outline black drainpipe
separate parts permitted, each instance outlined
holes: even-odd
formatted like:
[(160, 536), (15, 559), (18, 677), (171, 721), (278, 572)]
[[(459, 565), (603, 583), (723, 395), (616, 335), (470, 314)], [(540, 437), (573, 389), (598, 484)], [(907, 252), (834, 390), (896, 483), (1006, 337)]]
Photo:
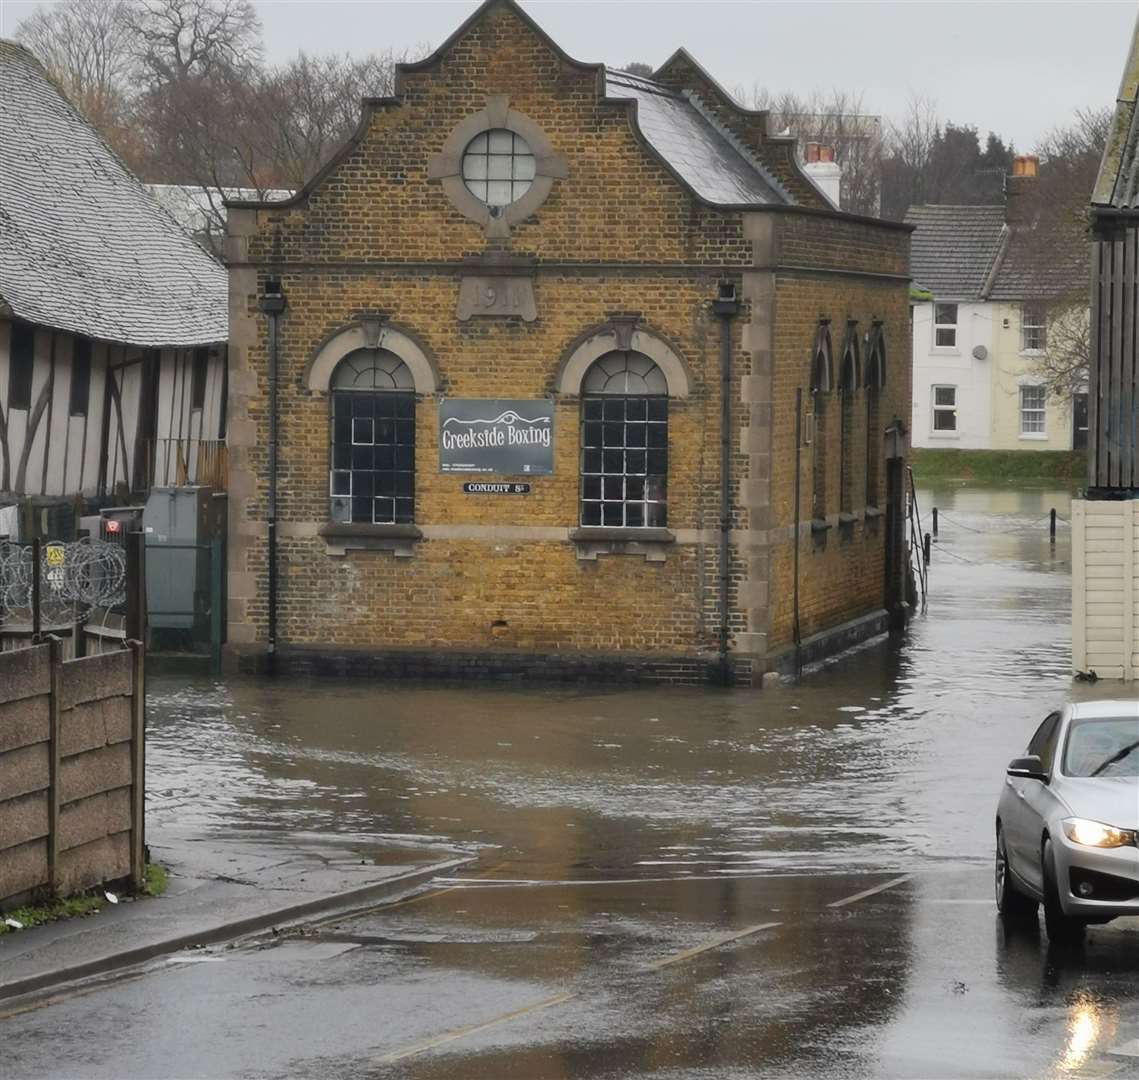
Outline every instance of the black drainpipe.
[(801, 675), (801, 636), (799, 602), (799, 574), (801, 471), (802, 431), (802, 387), (797, 387), (795, 398), (794, 522), (793, 543), (793, 639), (795, 650), (796, 676)]
[(720, 424), (721, 455), (720, 462), (719, 603), (719, 671), (722, 684), (729, 685), (731, 681), (728, 653), (729, 635), (729, 615), (730, 553), (729, 536), (732, 523), (731, 475), (732, 339), (732, 320), (739, 312), (739, 303), (733, 281), (720, 281), (718, 295), (712, 306), (713, 312), (720, 320), (720, 403), (721, 407)]
[(269, 672), (276, 673), (278, 578), (277, 573), (277, 507), (279, 320), (285, 309), (286, 303), (279, 280), (267, 280), (259, 305), (261, 312), (267, 316), (269, 333), (268, 374), (269, 412), (267, 537), (268, 541), (268, 616), (267, 639)]

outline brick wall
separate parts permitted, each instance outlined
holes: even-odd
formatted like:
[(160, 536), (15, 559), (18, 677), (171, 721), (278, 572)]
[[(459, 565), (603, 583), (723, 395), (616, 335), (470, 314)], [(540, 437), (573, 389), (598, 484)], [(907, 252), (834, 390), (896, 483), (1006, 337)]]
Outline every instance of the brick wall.
[(128, 650), (64, 662), (58, 644), (52, 643), (0, 654), (0, 905), (12, 906), (43, 893), (64, 896), (104, 882), (142, 876), (140, 710), (136, 708), (141, 676), (136, 651)]
[[(853, 271), (845, 276), (806, 271), (780, 274), (776, 291), (775, 336), (777, 360), (773, 394), (774, 409), (773, 438), (777, 446), (794, 448), (796, 387), (801, 389), (804, 420), (814, 407), (811, 392), (811, 349), (820, 316), (831, 319), (835, 385), (839, 379), (847, 319), (857, 319), (865, 368), (865, 336), (875, 319), (882, 320), (886, 346), (886, 387), (879, 392), (877, 429), (870, 440), (876, 458), (877, 508), (885, 508), (885, 428), (894, 419), (909, 423), (912, 372), (907, 289), (898, 279), (858, 275), (869, 267), (882, 274), (905, 274), (908, 260), (908, 235), (856, 224), (788, 217), (781, 238), (781, 254), (788, 264), (809, 266), (812, 259), (824, 266)], [(806, 524), (800, 537), (800, 625), (803, 638), (882, 606), (884, 590), (884, 520), (866, 513), (867, 401), (869, 391), (860, 386), (853, 394), (847, 460), (840, 453), (841, 398), (836, 388), (824, 396), (825, 423), (815, 445), (803, 448), (800, 457), (800, 522), (811, 521), (814, 455), (820, 441), (825, 441), (827, 531), (813, 534)], [(770, 646), (775, 649), (792, 641), (793, 547), (789, 537), (772, 545), (772, 598)], [(794, 529), (794, 456), (785, 452), (775, 458), (771, 486), (772, 526), (776, 531)], [(839, 522), (840, 476), (845, 463), (850, 481), (850, 508), (856, 521)]]
[[(596, 68), (568, 61), (507, 5), (491, 7), (440, 57), (402, 75), (399, 100), (370, 104), (355, 142), (295, 206), (231, 210), (230, 642), (255, 653), (266, 639), (267, 322), (256, 310), (265, 280), (280, 280), (289, 305), (280, 325), (280, 644), (328, 651), (453, 649), (698, 657), (714, 656), (717, 642), (720, 412), (719, 321), (710, 311), (719, 280), (732, 280), (744, 301), (732, 327), (732, 535), (729, 603), (731, 648), (756, 658), (789, 640), (789, 579), (783, 556), (790, 540), (794, 386), (806, 384), (817, 316), (886, 320), (892, 375), (880, 412), (885, 424), (909, 391), (909, 344), (906, 323), (908, 232), (820, 211), (808, 190), (804, 212), (754, 213), (712, 209), (695, 200), (636, 139), (629, 106), (601, 99)], [(569, 535), (578, 523), (579, 398), (556, 392), (559, 372), (573, 341), (617, 312), (631, 316), (674, 350), (687, 372), (690, 394), (670, 400), (668, 524), (676, 539), (651, 560), (638, 552), (585, 558)], [(438, 377), (438, 395), (421, 395), (417, 405), (415, 521), (424, 534), (405, 558), (381, 550), (334, 553), (318, 531), (328, 518), (329, 395), (306, 386), (305, 369), (328, 336), (374, 312), (421, 341)], [(501, 95), (542, 128), (568, 166), (538, 211), (497, 240), (460, 213), (427, 175), (429, 162), (458, 123), (487, 105), (488, 95)], [(438, 473), (437, 400), (441, 397), (554, 398), (554, 473), (527, 478), (533, 492), (523, 497), (464, 496), (460, 477)], [(817, 553), (804, 542), (803, 596), (806, 625), (819, 629), (882, 604), (882, 537), (860, 523)], [(456, 317), (461, 281), (491, 257), (524, 259), (539, 317)], [(788, 151), (777, 139), (768, 148), (757, 116), (732, 113), (708, 83), (705, 102), (741, 140), (754, 137), (774, 169)], [(859, 394), (851, 446), (862, 462), (866, 436)]]

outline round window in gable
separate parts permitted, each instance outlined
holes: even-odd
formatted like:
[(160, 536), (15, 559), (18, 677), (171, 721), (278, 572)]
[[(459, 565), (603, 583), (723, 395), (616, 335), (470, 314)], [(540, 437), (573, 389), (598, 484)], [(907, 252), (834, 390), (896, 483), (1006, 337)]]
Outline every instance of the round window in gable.
[(501, 209), (516, 201), (530, 189), (535, 176), (535, 157), (528, 143), (513, 131), (497, 128), (479, 134), (466, 146), (462, 161), (462, 175), (465, 186), (474, 196), (493, 209)]

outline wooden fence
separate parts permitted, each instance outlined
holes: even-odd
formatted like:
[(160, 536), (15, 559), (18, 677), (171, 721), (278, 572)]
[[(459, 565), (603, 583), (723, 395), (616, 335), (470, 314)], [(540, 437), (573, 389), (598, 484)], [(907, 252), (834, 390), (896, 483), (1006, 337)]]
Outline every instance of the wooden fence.
[(54, 638), (41, 645), (0, 654), (0, 907), (10, 907), (40, 897), (65, 896), (99, 884), (128, 880), (139, 888), (145, 881), (144, 813), (145, 763), (144, 649), (134, 640), (118, 650), (74, 660), (64, 660), (62, 643)]

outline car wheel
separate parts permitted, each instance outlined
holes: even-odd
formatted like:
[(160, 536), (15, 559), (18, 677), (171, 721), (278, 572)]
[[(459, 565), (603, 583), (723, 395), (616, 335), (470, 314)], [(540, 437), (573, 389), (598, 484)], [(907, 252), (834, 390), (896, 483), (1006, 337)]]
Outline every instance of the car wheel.
[(998, 824), (997, 828), (994, 872), (995, 894), (997, 909), (1004, 920), (1011, 922), (1028, 922), (1036, 917), (1038, 905), (1037, 901), (1019, 891), (1011, 875), (1008, 862), (1007, 849), (1002, 827)]
[(1045, 927), (1049, 940), (1054, 944), (1077, 944), (1083, 940), (1086, 930), (1086, 923), (1082, 920), (1065, 914), (1061, 906), (1052, 843), (1050, 839), (1045, 839), (1043, 846), (1042, 857)]

